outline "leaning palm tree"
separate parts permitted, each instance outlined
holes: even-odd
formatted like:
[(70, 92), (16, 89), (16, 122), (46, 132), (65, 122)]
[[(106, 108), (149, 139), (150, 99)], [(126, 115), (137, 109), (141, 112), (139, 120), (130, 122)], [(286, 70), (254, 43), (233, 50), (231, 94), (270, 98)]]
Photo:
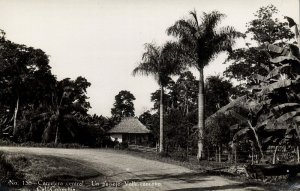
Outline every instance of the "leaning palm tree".
[(174, 25), (168, 28), (167, 31), (168, 35), (172, 35), (178, 38), (178, 43), (182, 49), (187, 60), (188, 65), (197, 68), (200, 74), (199, 79), (198, 109), (198, 127), (199, 131), (198, 148), (198, 152), (197, 157), (199, 160), (203, 158), (203, 132), (205, 123), (204, 114), (204, 80), (203, 69), (214, 59), (216, 55), (222, 51), (230, 51), (236, 37), (240, 35), (240, 33), (236, 32), (234, 28), (229, 26), (220, 28), (221, 29), (217, 30), (217, 26), (225, 15), (220, 13), (216, 11), (209, 13), (204, 13), (199, 22), (196, 11), (191, 11), (191, 19), (183, 19), (176, 21)]
[(171, 75), (177, 74), (181, 72), (183, 68), (182, 69), (179, 60), (175, 59), (178, 53), (176, 44), (168, 42), (162, 47), (157, 46), (153, 43), (149, 43), (145, 44), (145, 51), (142, 57), (142, 62), (140, 62), (138, 66), (132, 71), (134, 76), (138, 74), (149, 76), (149, 75), (153, 75), (160, 87), (160, 128), (159, 151), (160, 153), (164, 151), (163, 132), (163, 102), (164, 88), (168, 83)]

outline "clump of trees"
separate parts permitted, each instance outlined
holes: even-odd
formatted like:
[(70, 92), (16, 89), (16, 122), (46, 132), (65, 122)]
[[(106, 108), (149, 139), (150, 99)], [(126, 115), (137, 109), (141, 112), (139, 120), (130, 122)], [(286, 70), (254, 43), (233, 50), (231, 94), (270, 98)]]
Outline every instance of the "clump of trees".
[(0, 42), (0, 86), (1, 90), (0, 95), (0, 137), (19, 142), (23, 142), (28, 141), (50, 143), (48, 142), (61, 143), (75, 142), (83, 144), (92, 145), (96, 143), (96, 139), (104, 133), (103, 123), (107, 120), (100, 116), (90, 116), (87, 112), (90, 107), (86, 93), (87, 88), (91, 85), (85, 78), (80, 76), (73, 80), (66, 78), (58, 81), (51, 71), (48, 55), (40, 49), (36, 49), (25, 45), (18, 44), (6, 39), (4, 31), (1, 31)]
[[(238, 137), (246, 132), (250, 132), (246, 138), (262, 155), (267, 146), (261, 139), (276, 145), (276, 141), (283, 140), (282, 129), (273, 134), (269, 127), (264, 133), (259, 133), (268, 122), (268, 127), (279, 125), (279, 122), (271, 117), (276, 115), (282, 126), (289, 126), (287, 120), (291, 120), (291, 115), (297, 119), (298, 111), (297, 90), (289, 91), (298, 80), (296, 67), (299, 57), (299, 50), (293, 44), (294, 35), (290, 30), (288, 22), (283, 22), (274, 16), (279, 12), (273, 4), (259, 9), (255, 15), (256, 18), (247, 24), (247, 30), (244, 34), (236, 31), (231, 27), (227, 27), (216, 30), (217, 26), (224, 15), (218, 12), (204, 13), (202, 18), (198, 18), (196, 12), (191, 12), (191, 18), (179, 20), (167, 30), (168, 34), (174, 35), (177, 40), (173, 43), (174, 53), (172, 58), (178, 62), (171, 61), (180, 68), (179, 78), (175, 81), (170, 78), (165, 82), (163, 91), (158, 90), (152, 94), (151, 99), (154, 103), (153, 114), (148, 111), (140, 116), (141, 121), (150, 127), (155, 134), (155, 139), (164, 132), (165, 145), (165, 151), (188, 151), (192, 148), (198, 147), (197, 155), (200, 160), (204, 155), (203, 149), (210, 151), (214, 149), (221, 150), (225, 147), (229, 151), (232, 140), (236, 141)], [(224, 73), (225, 77), (237, 80), (240, 84), (234, 87), (231, 82), (219, 76), (208, 77), (205, 84), (203, 78), (203, 69), (221, 50), (229, 53), (226, 61), (231, 63)], [(236, 37), (243, 37), (246, 41), (250, 40), (244, 48), (232, 49)], [(186, 70), (191, 66), (197, 67), (201, 77), (197, 81), (192, 73)], [(159, 120), (164, 126), (160, 133), (155, 126)], [(164, 122), (158, 116), (158, 107), (164, 114)], [(149, 62), (148, 68), (156, 66)], [(151, 61), (159, 65), (151, 56)], [(231, 108), (235, 108), (235, 116)], [(276, 140), (270, 138), (271, 133)], [(274, 109), (265, 109), (274, 106)], [(265, 48), (268, 41), (268, 49)], [(290, 112), (286, 110), (289, 106)], [(206, 124), (203, 122), (207, 118)], [(282, 111), (283, 105), (285, 109)]]
[[(175, 74), (189, 67), (194, 67), (198, 70), (200, 75), (198, 83), (198, 153), (197, 155), (200, 160), (203, 154), (203, 135), (205, 114), (204, 105), (204, 77), (203, 73), (204, 67), (210, 63), (215, 57), (219, 53), (223, 51), (229, 51), (234, 43), (234, 39), (241, 35), (234, 28), (229, 26), (218, 29), (217, 26), (225, 15), (215, 11), (208, 13), (203, 13), (202, 17), (198, 18), (196, 11), (190, 12), (191, 18), (187, 19), (182, 19), (175, 22), (175, 24), (167, 29), (167, 33), (177, 38), (177, 41), (173, 43), (166, 43), (163, 49), (155, 48), (155, 46), (148, 46), (146, 52), (143, 56), (143, 62), (134, 70), (134, 74), (141, 72), (147, 75), (150, 74), (155, 74), (156, 78), (161, 86), (160, 95), (160, 152), (164, 151), (163, 136), (163, 111), (165, 110), (163, 107), (163, 100), (164, 94), (163, 87), (166, 87), (166, 83), (168, 83), (168, 77), (173, 74)], [(172, 68), (168, 66), (172, 64)]]
[(288, 42), (293, 41), (294, 37), (295, 37), (294, 33), (290, 30), (288, 22), (283, 22), (276, 17), (278, 12), (277, 8), (271, 5), (265, 7), (261, 7), (255, 14), (255, 19), (251, 21), (247, 24), (247, 29), (245, 33), (246, 47), (233, 50), (229, 55), (226, 62), (232, 63), (228, 67), (224, 73), (225, 76), (232, 79), (236, 79), (244, 85), (250, 82), (251, 76), (257, 74), (262, 75), (266, 75), (268, 74), (265, 68), (269, 63), (269, 55), (262, 47), (266, 41), (271, 44), (277, 44), (281, 46)]
[[(176, 81), (170, 80), (164, 91), (164, 112), (165, 116), (164, 125), (165, 152), (166, 152), (172, 155), (178, 155), (179, 159), (187, 159), (188, 155), (197, 155), (198, 128), (196, 127), (198, 121), (197, 114), (198, 82), (192, 72), (188, 71), (180, 74)], [(208, 107), (206, 116), (216, 112), (221, 107), (229, 103), (232, 96), (236, 95), (237, 89), (227, 80), (220, 76), (211, 76), (206, 79), (205, 87), (206, 97), (205, 103)], [(159, 131), (158, 127), (159, 117), (160, 89), (152, 93), (151, 98), (153, 105), (152, 111), (147, 111), (140, 115), (139, 120), (151, 130), (154, 135), (154, 137), (152, 145), (155, 145), (155, 141), (159, 140)], [(211, 144), (215, 145), (219, 142), (218, 138), (222, 136), (226, 139), (225, 134), (217, 136), (213, 132), (218, 132), (218, 127), (212, 127), (205, 130), (205, 136), (204, 140), (206, 145), (205, 149), (214, 149), (214, 147), (207, 146)]]
[(135, 116), (135, 110), (133, 102), (135, 99), (134, 95), (130, 92), (126, 90), (121, 90), (115, 97), (115, 101), (113, 105), (114, 106), (111, 110), (111, 115), (112, 113), (111, 120), (114, 123), (112, 124), (116, 124), (120, 122), (122, 118), (127, 117), (131, 117)]
[[(215, 125), (233, 127), (237, 130), (231, 140), (236, 144), (240, 144), (246, 140), (248, 145), (259, 154), (262, 161), (266, 161), (266, 154), (268, 149), (272, 148), (273, 154), (271, 162), (276, 163), (276, 155), (279, 149), (283, 151), (295, 151), (299, 144), (299, 132), (298, 128), (299, 124), (299, 73), (300, 65), (299, 49), (293, 40), (294, 34), (290, 31), (288, 22), (282, 22), (273, 17), (277, 13), (277, 9), (271, 5), (266, 7), (262, 7), (256, 14), (257, 18), (250, 22), (246, 34), (251, 36), (256, 44), (245, 48), (234, 50), (227, 59), (234, 62), (226, 69), (225, 74), (230, 77), (237, 79), (242, 83), (241, 88), (243, 89), (244, 95), (222, 108), (207, 121), (208, 125)], [(221, 118), (222, 122), (218, 122), (218, 115), (224, 115)], [(227, 118), (233, 119), (224, 124)], [(288, 160), (286, 158), (281, 160)]]

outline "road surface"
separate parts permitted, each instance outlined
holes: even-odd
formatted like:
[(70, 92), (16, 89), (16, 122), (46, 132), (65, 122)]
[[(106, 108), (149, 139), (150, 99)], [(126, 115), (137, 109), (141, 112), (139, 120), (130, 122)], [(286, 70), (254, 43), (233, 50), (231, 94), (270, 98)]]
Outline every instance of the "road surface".
[(247, 187), (241, 182), (230, 180), (223, 177), (215, 176), (211, 176), (206, 174), (193, 171), (184, 167), (146, 159), (121, 153), (116, 151), (101, 149), (71, 149), (37, 148), (13, 147), (0, 147), (0, 150), (13, 152), (42, 155), (49, 155), (67, 158), (75, 159), (94, 168), (101, 173), (104, 174), (109, 183), (126, 181), (128, 184), (117, 189), (113, 187), (108, 188), (108, 190), (146, 190), (185, 190), (189, 191), (224, 190), (237, 190), (241, 191), (252, 190), (265, 190), (262, 188), (250, 186)]

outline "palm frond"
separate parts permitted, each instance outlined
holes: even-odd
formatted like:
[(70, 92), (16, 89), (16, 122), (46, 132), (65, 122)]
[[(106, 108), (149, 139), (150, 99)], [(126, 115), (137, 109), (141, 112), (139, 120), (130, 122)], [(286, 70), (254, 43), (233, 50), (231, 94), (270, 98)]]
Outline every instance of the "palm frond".
[(204, 33), (208, 33), (213, 32), (217, 25), (221, 22), (222, 18), (226, 17), (225, 16), (225, 14), (223, 14), (217, 11), (214, 11), (210, 13), (206, 13), (204, 12), (203, 14), (201, 27), (203, 27), (203, 28), (206, 32)]
[(152, 75), (155, 79), (160, 85), (165, 84), (167, 83), (170, 75), (177, 74), (183, 70), (181, 70), (182, 66), (181, 61), (178, 56), (181, 52), (180, 47), (177, 43), (173, 42), (168, 42), (163, 46), (161, 47), (157, 46), (153, 43), (149, 43), (145, 44), (145, 51), (142, 57), (142, 62), (134, 69), (132, 73), (134, 76), (138, 74), (145, 75), (147, 76)]
[(194, 19), (196, 24), (197, 28), (199, 27), (199, 22), (198, 21), (197, 14), (196, 10), (192, 10), (194, 11), (190, 11), (190, 13)]
[(180, 41), (187, 41), (185, 42), (193, 43), (196, 38), (195, 37), (195, 36), (197, 32), (198, 25), (192, 20), (191, 19), (185, 20), (182, 19), (175, 22), (175, 24), (167, 29), (167, 33), (168, 35), (172, 35), (179, 38)]
[(133, 76), (139, 75), (143, 75), (147, 76), (155, 74), (158, 70), (157, 69), (153, 64), (153, 62), (141, 62), (133, 71), (133, 73), (132, 71)]

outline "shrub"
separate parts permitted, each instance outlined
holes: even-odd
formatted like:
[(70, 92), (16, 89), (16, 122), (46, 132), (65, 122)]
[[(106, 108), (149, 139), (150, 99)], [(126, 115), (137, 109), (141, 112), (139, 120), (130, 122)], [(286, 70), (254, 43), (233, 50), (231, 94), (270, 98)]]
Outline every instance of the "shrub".
[(8, 180), (14, 179), (16, 176), (16, 171), (13, 166), (7, 159), (5, 154), (3, 153), (5, 152), (0, 152), (0, 181), (1, 183), (5, 183), (9, 181)]
[(77, 143), (61, 143), (55, 144), (54, 142), (46, 143), (27, 142), (21, 143), (16, 143), (9, 141), (0, 139), (0, 146), (13, 146), (30, 147), (39, 147), (56, 148), (81, 148), (86, 147)]
[(179, 148), (178, 149), (173, 151), (171, 155), (171, 159), (172, 158), (179, 161), (183, 162), (184, 161), (188, 161), (187, 151), (183, 149)]
[(163, 158), (170, 157), (170, 154), (169, 153), (164, 151), (164, 152), (159, 153), (158, 155)]
[(121, 143), (120, 144), (120, 149), (127, 149), (128, 147), (128, 143), (127, 142), (123, 142)]
[(11, 165), (12, 163), (15, 168), (16, 169), (22, 169), (30, 165), (32, 163), (23, 155), (19, 155), (19, 154), (17, 155), (10, 155), (6, 157), (7, 161), (10, 161)]

